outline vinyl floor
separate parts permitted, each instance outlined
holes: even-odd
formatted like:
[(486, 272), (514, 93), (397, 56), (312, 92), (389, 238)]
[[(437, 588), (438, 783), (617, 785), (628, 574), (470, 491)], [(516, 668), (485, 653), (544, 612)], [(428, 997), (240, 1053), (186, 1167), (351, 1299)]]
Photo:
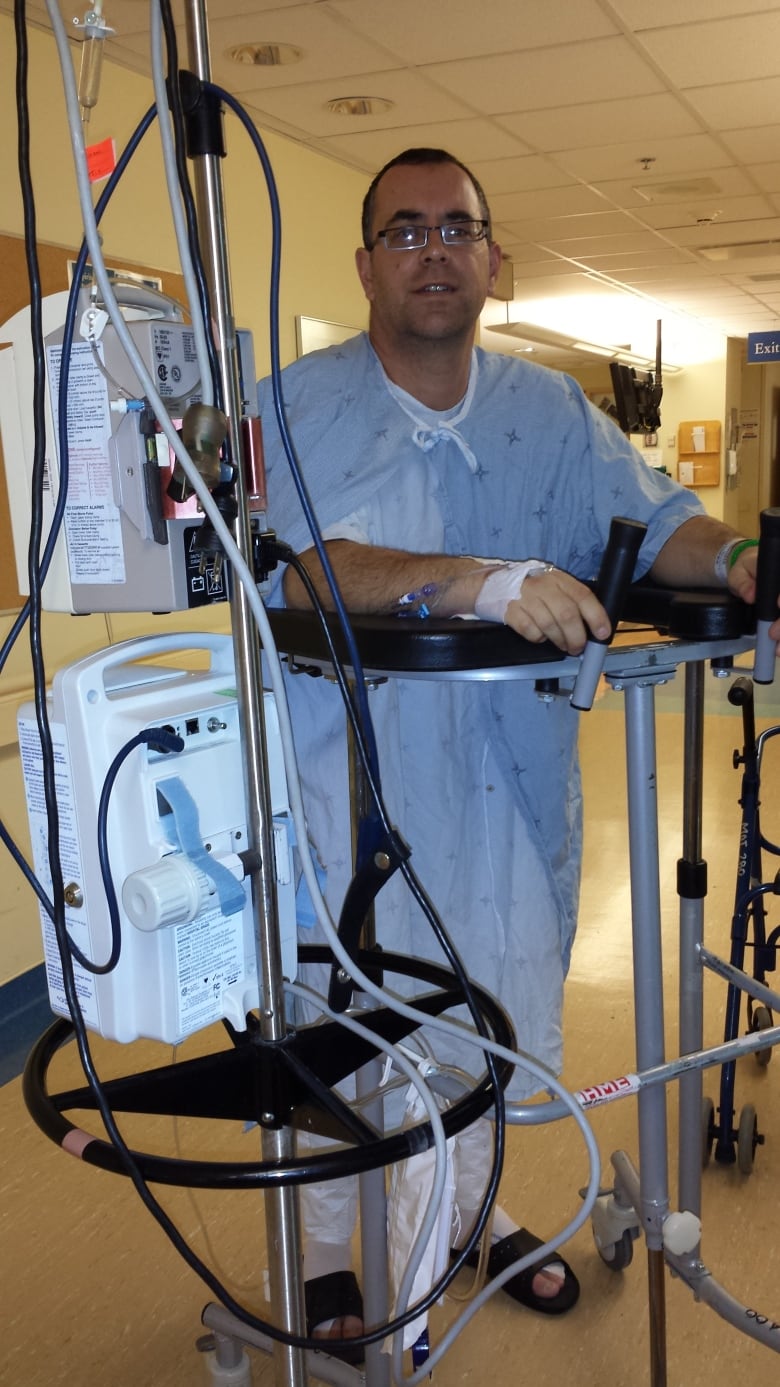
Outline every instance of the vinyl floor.
[[(0, 1262), (3, 1306), (0, 1369), (2, 1387), (196, 1387), (209, 1381), (208, 1359), (196, 1349), (207, 1292), (144, 1210), (129, 1181), (72, 1160), (40, 1133), (26, 1113), (19, 1078), (0, 1088)], [(566, 998), (566, 1084), (574, 1090), (630, 1072), (634, 1064), (630, 901), (627, 865), (623, 714), (620, 695), (609, 691), (582, 723), (587, 835), (581, 920)], [(651, 1387), (645, 1245), (636, 1243), (632, 1265), (616, 1274), (601, 1262), (587, 1224), (564, 1248), (583, 1285), (576, 1310), (558, 1320), (534, 1315), (498, 1294), (466, 1328), (432, 1376), (439, 1387), (481, 1386), (500, 1379), (528, 1385), (568, 1383), (582, 1387)], [(736, 1105), (755, 1104), (764, 1144), (758, 1147), (752, 1174), (711, 1161), (703, 1173), (703, 1260), (739, 1300), (763, 1314), (780, 1317), (780, 1221), (774, 1181), (780, 1177), (780, 1056), (763, 1068), (750, 1056), (737, 1065)], [(705, 742), (704, 855), (710, 867), (705, 932), (710, 948), (727, 955), (739, 841), (739, 778), (731, 754), (741, 743), (741, 724), (719, 683), (708, 685)], [(255, 1193), (158, 1191), (165, 1208), (194, 1248), (250, 1307), (262, 1311), (266, 1254), (262, 1198)], [(776, 1355), (723, 1322), (668, 1273), (665, 1279), (667, 1382), (674, 1387), (708, 1387), (729, 1381), (780, 1382)], [(549, 1236), (576, 1212), (587, 1169), (582, 1139), (572, 1121), (511, 1131), (501, 1201), (541, 1236)], [(682, 825), (682, 721), (680, 688), (659, 691), (657, 700), (658, 790), (668, 1053), (676, 1054), (677, 897), (675, 884)], [(204, 1152), (255, 1159), (256, 1133), (214, 1133), (212, 1124), (173, 1124), (170, 1119), (125, 1120), (122, 1127), (137, 1144), (174, 1153), (194, 1141)], [(622, 1149), (637, 1157), (637, 1103), (632, 1097), (591, 1112), (606, 1182), (613, 1150)], [(131, 1071), (160, 1058), (159, 1047), (142, 1045), (120, 1054), (98, 1039), (94, 1048), (101, 1073)], [(706, 981), (705, 1026), (709, 1043), (723, 1039), (724, 984)], [(771, 837), (773, 810), (780, 830), (780, 808), (768, 750), (762, 779), (763, 827)], [(671, 1200), (676, 1203), (677, 1087), (670, 1085), (667, 1098)], [(52, 1081), (63, 1088), (81, 1081), (72, 1044), (56, 1058)], [(278, 1381), (272, 1360), (252, 1350), (252, 1381), (259, 1387)], [(432, 1315), (434, 1337), (461, 1307), (450, 1301)], [(717, 1104), (720, 1069), (705, 1075), (705, 1089)], [(759, 726), (772, 724), (776, 710), (758, 704)]]

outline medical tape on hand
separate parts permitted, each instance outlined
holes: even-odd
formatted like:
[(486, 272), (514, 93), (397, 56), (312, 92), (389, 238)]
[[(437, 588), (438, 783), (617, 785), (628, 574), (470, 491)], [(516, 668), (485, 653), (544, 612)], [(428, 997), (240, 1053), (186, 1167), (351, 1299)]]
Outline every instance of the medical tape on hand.
[(488, 573), (474, 602), (474, 613), (479, 619), (501, 623), (505, 623), (508, 606), (511, 602), (519, 599), (525, 579), (531, 576), (553, 571), (554, 566), (537, 559), (531, 559), (523, 561), (509, 561)]

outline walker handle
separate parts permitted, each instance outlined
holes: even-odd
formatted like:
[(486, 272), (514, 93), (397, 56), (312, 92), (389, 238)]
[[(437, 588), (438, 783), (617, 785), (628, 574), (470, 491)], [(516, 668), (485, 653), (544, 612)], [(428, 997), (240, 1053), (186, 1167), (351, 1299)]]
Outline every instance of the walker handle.
[(774, 507), (761, 511), (756, 581), (756, 640), (753, 679), (757, 684), (771, 684), (774, 679), (777, 650), (776, 644), (768, 635), (769, 628), (780, 616), (778, 608), (778, 594), (780, 590), (780, 508)]
[(608, 614), (611, 627), (610, 635), (602, 642), (590, 635), (583, 652), (580, 667), (570, 701), (573, 708), (586, 711), (591, 708), (604, 663), (607, 648), (621, 614), (627, 593), (633, 577), (637, 556), (648, 527), (644, 523), (623, 517), (614, 517), (611, 522), (609, 535), (594, 590)]

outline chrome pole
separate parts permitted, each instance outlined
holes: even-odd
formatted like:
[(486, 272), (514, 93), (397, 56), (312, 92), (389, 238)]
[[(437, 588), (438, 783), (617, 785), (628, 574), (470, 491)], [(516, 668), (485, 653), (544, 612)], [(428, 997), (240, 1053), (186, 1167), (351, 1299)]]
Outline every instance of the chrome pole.
[[(281, 949), (275, 886), (273, 834), (259, 643), (248, 600), (241, 585), (234, 582), (230, 599), (238, 706), (243, 740), (249, 849), (255, 852), (259, 864), (251, 876), (260, 996), (260, 1033), (265, 1042), (281, 1041), (286, 1034)], [(232, 455), (238, 464), (236, 544), (251, 568), (251, 534), (245, 479), (237, 341), (232, 305), (220, 154), (207, 153), (194, 156), (195, 188), (201, 251), (211, 298), (211, 312), (217, 339), (224, 408), (228, 420)], [(294, 1334), (303, 1334), (305, 1326), (297, 1190), (293, 1187), (265, 1191), (265, 1209), (272, 1318), (279, 1327)], [(211, 81), (206, 0), (186, 0), (185, 13), (189, 67), (201, 82)], [(275, 1380), (279, 1387), (303, 1387), (306, 1381), (304, 1351), (274, 1344)], [(263, 1160), (282, 1164), (295, 1153), (295, 1135), (290, 1127), (261, 1126)]]

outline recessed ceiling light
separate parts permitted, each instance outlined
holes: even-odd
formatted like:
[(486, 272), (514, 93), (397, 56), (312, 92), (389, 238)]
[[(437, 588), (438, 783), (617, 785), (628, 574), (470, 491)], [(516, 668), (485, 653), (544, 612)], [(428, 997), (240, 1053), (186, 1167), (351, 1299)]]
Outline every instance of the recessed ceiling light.
[(230, 60), (241, 65), (271, 67), (293, 64), (299, 61), (303, 55), (303, 50), (293, 45), (282, 43), (261, 42), (239, 44), (225, 50), (225, 56)]
[(361, 116), (383, 114), (393, 109), (395, 103), (389, 99), (366, 96), (352, 96), (332, 99), (325, 103), (326, 109), (333, 114), (357, 117)]

